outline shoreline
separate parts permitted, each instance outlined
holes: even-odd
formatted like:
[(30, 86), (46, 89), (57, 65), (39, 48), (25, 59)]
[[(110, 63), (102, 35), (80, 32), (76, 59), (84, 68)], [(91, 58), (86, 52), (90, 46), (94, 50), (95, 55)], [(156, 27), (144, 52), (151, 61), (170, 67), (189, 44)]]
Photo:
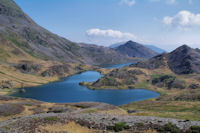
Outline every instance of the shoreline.
[[(27, 88), (37, 87), (49, 84), (62, 81), (63, 80), (66, 78), (69, 78), (71, 76), (82, 73), (88, 71), (94, 71), (92, 70), (84, 70), (73, 74), (69, 74), (68, 76), (61, 77), (57, 77), (59, 78), (53, 81), (50, 81), (46, 83), (42, 84), (42, 83), (39, 85), (40, 84), (36, 85), (28, 85), (22, 88), (20, 87), (14, 87), (10, 89), (6, 89), (8, 88), (4, 89), (1, 89), (0, 94), (0, 95), (7, 96), (11, 96), (9, 95), (16, 92), (20, 89)], [(5, 90), (7, 91), (4, 91)], [(4, 93), (6, 94), (3, 94)]]
[[(136, 89), (147, 90), (158, 93), (159, 96), (157, 97), (150, 98), (142, 100), (136, 101), (132, 101), (128, 103), (120, 105), (116, 105), (119, 106), (120, 106), (136, 102), (143, 101), (151, 99), (153, 99), (157, 98), (161, 96), (161, 93), (154, 91), (150, 89), (141, 88), (137, 88), (131, 89), (132, 88), (128, 88), (126, 89), (111, 89), (114, 90), (132, 90)], [(74, 74), (72, 74), (66, 77), (58, 78), (60, 79), (52, 82), (46, 83), (49, 84), (57, 82), (61, 82), (74, 75), (80, 74), (88, 71), (93, 71), (97, 72), (101, 74), (102, 73), (98, 71), (102, 71), (100, 70), (83, 70), (85, 71), (78, 72)], [(7, 96), (9, 96), (16, 97), (11, 94), (13, 94), (20, 90), (21, 89), (23, 88), (16, 88), (14, 89), (13, 90), (13, 91), (7, 94), (5, 95)], [(84, 87), (87, 87), (87, 89), (92, 90), (112, 90), (110, 89), (92, 89), (86, 86)], [(30, 87), (37, 87), (42, 86), (47, 84), (41, 84), (43, 85), (33, 86)], [(81, 85), (81, 82), (79, 82), (79, 86), (80, 85), (82, 86), (84, 85)], [(48, 103), (56, 103), (54, 102), (47, 102)], [(67, 102), (59, 102), (62, 103), (69, 103)], [(40, 100), (39, 101), (45, 102), (47, 101), (44, 101)], [(28, 87), (23, 87), (26, 88), (30, 88)], [(19, 97), (22, 98), (24, 97)], [(37, 100), (36, 98), (35, 100)], [(105, 101), (104, 103), (106, 103)]]

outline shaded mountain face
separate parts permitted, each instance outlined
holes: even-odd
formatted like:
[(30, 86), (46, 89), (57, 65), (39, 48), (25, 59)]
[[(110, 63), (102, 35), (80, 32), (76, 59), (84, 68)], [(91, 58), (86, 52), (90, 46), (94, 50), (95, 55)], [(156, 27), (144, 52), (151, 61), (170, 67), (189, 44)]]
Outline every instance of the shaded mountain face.
[[(153, 45), (143, 45), (146, 47), (157, 53), (162, 54), (160, 53), (165, 53), (166, 51)], [(125, 44), (127, 42), (120, 42), (122, 43), (118, 43), (110, 45), (109, 48), (115, 48)]]
[(184, 45), (180, 47), (168, 54), (168, 64), (171, 70), (176, 73), (179, 74), (185, 74), (196, 73), (200, 73), (200, 52), (198, 50), (194, 49), (191, 48), (186, 45)]
[(185, 74), (200, 73), (200, 53), (199, 49), (193, 49), (187, 46), (188, 45), (183, 45), (170, 53), (164, 54), (159, 55), (148, 60), (149, 61), (140, 62), (136, 64), (135, 64), (131, 66), (139, 67), (143, 68), (154, 69), (166, 66), (168, 66), (174, 73), (179, 74)]
[[(99, 48), (92, 47), (96, 50), (93, 50), (89, 47), (85, 47), (52, 33), (36, 24), (33, 20), (26, 15), (16, 4), (13, 0), (0, 0), (0, 61), (9, 62), (17, 61), (22, 60), (31, 60), (35, 59), (50, 60), (55, 60), (65, 62), (79, 63), (96, 64), (100, 64), (106, 62), (120, 63), (121, 59), (117, 59), (118, 57), (124, 59), (124, 62), (128, 61), (130, 58), (126, 56), (120, 55), (120, 54), (109, 49), (103, 48), (99, 51)], [(109, 57), (108, 60), (104, 59), (102, 60), (100, 59), (105, 57)], [(111, 52), (113, 56), (109, 56)], [(85, 51), (86, 53), (82, 52)]]
[(80, 44), (81, 50), (80, 49), (80, 54), (82, 55), (84, 60), (88, 63), (93, 65), (110, 64), (118, 64), (126, 62), (133, 62), (131, 63), (137, 62), (142, 60), (138, 58), (134, 58), (124, 55), (123, 55), (113, 49), (108, 48), (106, 47), (100, 46), (89, 44)]
[(146, 47), (141, 44), (131, 41), (126, 42), (124, 45), (121, 45), (115, 48), (116, 51), (124, 55), (127, 55), (131, 57), (135, 57), (146, 58), (150, 58), (157, 55), (157, 53)]

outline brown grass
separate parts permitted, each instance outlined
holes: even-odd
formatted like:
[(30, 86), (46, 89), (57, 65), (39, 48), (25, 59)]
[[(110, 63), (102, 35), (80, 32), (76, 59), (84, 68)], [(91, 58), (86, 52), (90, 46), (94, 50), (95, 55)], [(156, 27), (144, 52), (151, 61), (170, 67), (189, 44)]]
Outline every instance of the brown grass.
[(52, 125), (40, 126), (39, 128), (42, 130), (50, 132), (60, 132), (75, 133), (94, 133), (94, 130), (90, 129), (86, 127), (81, 126), (78, 124), (74, 122), (70, 122), (66, 124), (56, 124)]

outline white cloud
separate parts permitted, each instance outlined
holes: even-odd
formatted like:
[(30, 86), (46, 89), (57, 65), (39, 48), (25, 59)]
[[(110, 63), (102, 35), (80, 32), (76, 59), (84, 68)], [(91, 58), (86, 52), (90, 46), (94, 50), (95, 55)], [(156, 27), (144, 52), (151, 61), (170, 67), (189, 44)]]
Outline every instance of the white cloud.
[(89, 29), (91, 30), (87, 30), (86, 32), (88, 36), (104, 37), (116, 38), (120, 39), (121, 38), (128, 38), (126, 39), (131, 38), (136, 38), (136, 36), (130, 33), (125, 33), (124, 31), (124, 33), (119, 31), (110, 29), (106, 30), (96, 29)]
[(121, 4), (125, 4), (129, 6), (132, 6), (136, 4), (136, 0), (121, 0), (120, 4), (121, 2)]
[(169, 17), (171, 16), (167, 16), (163, 18), (163, 23), (167, 25), (178, 27), (187, 27), (200, 26), (200, 14), (195, 14), (185, 10), (178, 12), (175, 16)]
[(127, 32), (123, 32), (116, 30), (109, 29), (105, 30), (100, 29), (96, 28), (92, 28), (94, 29), (90, 29), (86, 31), (86, 34), (88, 38), (88, 41), (91, 43), (99, 44), (102, 45), (107, 46), (113, 43), (126, 41), (130, 40), (137, 41), (137, 37), (133, 34)]

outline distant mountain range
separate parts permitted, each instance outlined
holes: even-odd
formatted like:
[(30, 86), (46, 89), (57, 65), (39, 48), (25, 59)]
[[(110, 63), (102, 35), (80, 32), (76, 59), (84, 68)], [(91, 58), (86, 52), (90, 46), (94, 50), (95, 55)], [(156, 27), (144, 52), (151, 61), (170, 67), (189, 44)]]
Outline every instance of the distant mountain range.
[[(144, 43), (144, 46), (154, 51), (155, 52), (160, 54), (166, 52), (166, 51), (153, 45), (145, 45)], [(115, 48), (126, 43), (127, 42), (121, 42), (119, 43), (113, 44), (108, 47), (112, 48)]]
[(117, 46), (119, 47), (112, 48), (116, 51), (124, 55), (126, 55), (132, 57), (148, 58), (150, 58), (159, 54), (155, 52), (149, 48), (148, 48), (143, 45), (136, 42), (130, 41), (129, 41), (124, 44)]
[(154, 57), (147, 61), (136, 63), (138, 64), (133, 64), (132, 66), (145, 68), (152, 69), (160, 68), (166, 66), (170, 68), (170, 70), (177, 74), (189, 74), (196, 73), (200, 74), (200, 53), (199, 49), (193, 49), (186, 45), (184, 45), (180, 47), (169, 53), (160, 54), (160, 55)]

